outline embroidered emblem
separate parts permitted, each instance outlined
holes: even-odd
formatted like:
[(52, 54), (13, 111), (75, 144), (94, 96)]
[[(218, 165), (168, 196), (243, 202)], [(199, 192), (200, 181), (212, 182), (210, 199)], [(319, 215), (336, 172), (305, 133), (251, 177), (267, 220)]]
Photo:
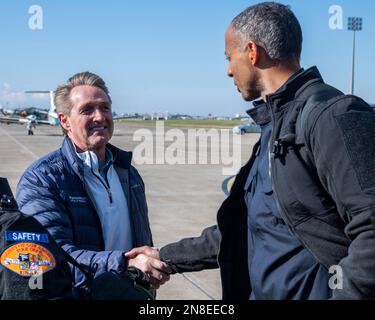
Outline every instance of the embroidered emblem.
[(53, 269), (56, 265), (56, 261), (52, 253), (44, 247), (38, 244), (29, 242), (21, 242), (10, 246), (3, 250), (0, 257), (0, 262), (3, 266), (12, 271), (22, 276), (26, 277), (37, 276), (45, 273)]

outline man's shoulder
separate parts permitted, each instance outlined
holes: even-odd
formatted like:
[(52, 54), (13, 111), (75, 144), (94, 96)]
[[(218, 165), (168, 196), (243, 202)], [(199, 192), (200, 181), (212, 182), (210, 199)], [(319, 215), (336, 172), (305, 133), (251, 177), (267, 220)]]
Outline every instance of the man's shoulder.
[(129, 170), (131, 176), (137, 180), (141, 181), (143, 184), (143, 180), (140, 174), (136, 168), (132, 165), (130, 165)]
[(57, 177), (63, 177), (63, 172), (62, 168), (65, 167), (64, 160), (63, 156), (60, 149), (58, 149), (39, 159), (28, 167), (23, 174), (20, 179), (17, 188), (17, 201), (21, 201), (21, 197), (28, 194), (29, 187), (33, 186), (38, 187), (44, 186), (45, 187), (51, 187), (56, 184)]
[(343, 94), (328, 98), (325, 100), (317, 104), (310, 112), (306, 112), (306, 125), (314, 127), (320, 124), (324, 126), (328, 124), (334, 120), (336, 121), (339, 117), (346, 115), (348, 117), (352, 117), (354, 113), (361, 112), (359, 113), (373, 114), (374, 112), (373, 108), (369, 104), (359, 97), (352, 95), (347, 95)]
[(297, 123), (297, 132), (300, 131), (299, 138), (308, 144), (312, 141), (324, 143), (326, 140), (338, 135), (351, 133), (353, 131), (363, 130), (366, 128), (370, 129), (373, 125), (375, 118), (375, 112), (372, 107), (362, 99), (356, 96), (344, 94), (332, 97), (314, 105), (306, 110), (303, 110), (300, 116), (299, 123)]
[(58, 149), (42, 157), (29, 166), (26, 172), (43, 172), (43, 173), (47, 172), (56, 171), (56, 170), (61, 171), (64, 166), (66, 162), (66, 160), (62, 153), (61, 148)]
[(123, 168), (128, 169), (131, 167), (132, 153), (132, 152), (121, 149), (111, 144), (107, 144), (107, 147), (111, 152), (114, 157), (114, 161), (115, 165), (116, 165)]

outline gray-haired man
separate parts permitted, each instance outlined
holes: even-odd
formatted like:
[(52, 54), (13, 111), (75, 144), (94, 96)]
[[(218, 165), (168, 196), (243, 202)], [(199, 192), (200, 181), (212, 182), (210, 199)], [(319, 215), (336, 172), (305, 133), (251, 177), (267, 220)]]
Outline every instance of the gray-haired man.
[[(18, 185), (16, 198), (21, 211), (34, 217), (45, 226), (60, 246), (82, 265), (86, 265), (96, 270), (95, 277), (107, 271), (125, 272), (129, 265), (141, 270), (149, 276), (153, 287), (157, 288), (169, 279), (168, 268), (165, 263), (142, 254), (132, 259), (127, 259), (123, 253), (135, 247), (146, 245), (152, 246), (152, 238), (149, 223), (144, 184), (136, 169), (131, 164), (131, 153), (119, 149), (109, 144), (114, 128), (109, 92), (103, 80), (97, 75), (85, 71), (71, 77), (67, 83), (57, 88), (55, 96), (55, 103), (60, 123), (66, 136), (61, 148), (44, 157), (29, 167), (23, 175)], [(79, 268), (74, 268), (74, 286), (83, 289), (87, 289), (84, 275)]]

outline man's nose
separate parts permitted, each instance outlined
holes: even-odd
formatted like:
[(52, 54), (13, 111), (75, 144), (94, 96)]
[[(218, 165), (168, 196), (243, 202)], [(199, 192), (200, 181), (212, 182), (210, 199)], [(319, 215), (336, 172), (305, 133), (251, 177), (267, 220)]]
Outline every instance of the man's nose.
[(105, 120), (106, 118), (105, 114), (100, 108), (96, 108), (93, 115), (94, 120), (97, 121)]
[(228, 66), (227, 71), (227, 76), (232, 78), (233, 76), (232, 70), (231, 70), (230, 66)]

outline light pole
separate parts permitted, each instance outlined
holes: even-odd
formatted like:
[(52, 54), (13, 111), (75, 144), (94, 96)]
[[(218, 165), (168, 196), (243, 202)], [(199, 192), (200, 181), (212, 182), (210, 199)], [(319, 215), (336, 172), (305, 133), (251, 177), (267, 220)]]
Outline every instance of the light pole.
[(355, 39), (356, 31), (361, 31), (362, 29), (362, 18), (358, 17), (349, 17), (348, 20), (348, 29), (349, 31), (353, 31), (353, 45), (352, 62), (352, 66), (351, 85), (351, 94), (354, 94), (354, 82), (355, 62)]

